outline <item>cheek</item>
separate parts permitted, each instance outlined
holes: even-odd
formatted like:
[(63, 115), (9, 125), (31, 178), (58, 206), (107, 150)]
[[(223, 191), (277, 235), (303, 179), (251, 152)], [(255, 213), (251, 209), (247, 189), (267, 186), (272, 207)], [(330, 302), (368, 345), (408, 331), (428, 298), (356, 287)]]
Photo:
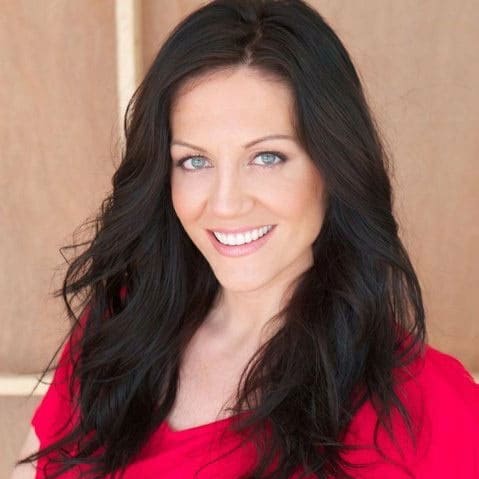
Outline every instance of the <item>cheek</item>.
[(187, 179), (177, 178), (173, 175), (171, 183), (171, 195), (173, 207), (177, 215), (182, 222), (195, 218), (202, 208), (202, 204), (204, 195), (204, 191), (198, 187), (198, 182), (189, 182)]
[(322, 216), (323, 198), (323, 193), (324, 189), (322, 180), (318, 173), (309, 169), (307, 169), (292, 177), (290, 177), (288, 182), (284, 186), (278, 195), (281, 199), (281, 204), (287, 216), (296, 217), (300, 222), (303, 218), (311, 222), (311, 217), (315, 217)]
[(320, 232), (324, 218), (323, 191), (323, 182), (314, 175), (310, 174), (304, 176), (301, 182), (296, 183), (295, 188), (291, 188), (289, 195), (283, 199), (283, 203), (292, 222), (297, 223), (297, 234), (302, 236), (304, 241), (311, 242), (317, 237)]

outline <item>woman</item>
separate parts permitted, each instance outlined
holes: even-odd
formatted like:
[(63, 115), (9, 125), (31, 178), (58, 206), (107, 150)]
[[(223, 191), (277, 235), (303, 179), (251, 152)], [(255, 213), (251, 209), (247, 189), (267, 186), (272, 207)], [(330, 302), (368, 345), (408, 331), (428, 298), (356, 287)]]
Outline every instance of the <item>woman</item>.
[(133, 98), (126, 115), (126, 150), (113, 179), (113, 190), (99, 213), (94, 239), (69, 267), (61, 292), (73, 318), (67, 295), (88, 292), (79, 322), (75, 322), (49, 390), (31, 419), (42, 449), (20, 462), (38, 460), (37, 477), (75, 477), (82, 470), (86, 477), (165, 478), (402, 478), (477, 477), (478, 452), (479, 390), (460, 362), (427, 345), (423, 303), (417, 277), (401, 242), (393, 212), (387, 159), (351, 59), (339, 39), (318, 13), (302, 1), (218, 0), (205, 5), (184, 19), (169, 36)]

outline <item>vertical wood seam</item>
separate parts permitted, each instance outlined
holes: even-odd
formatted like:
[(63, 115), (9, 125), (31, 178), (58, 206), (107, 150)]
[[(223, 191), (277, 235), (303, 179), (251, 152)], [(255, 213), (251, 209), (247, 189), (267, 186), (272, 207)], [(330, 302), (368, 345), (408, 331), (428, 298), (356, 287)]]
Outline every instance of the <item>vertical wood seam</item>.
[(142, 71), (141, 25), (141, 5), (140, 0), (115, 0), (115, 20), (116, 42), (116, 65), (117, 87), (117, 106), (120, 144), (123, 146), (125, 141), (123, 127), (123, 119), (127, 105), (131, 97), (138, 85)]

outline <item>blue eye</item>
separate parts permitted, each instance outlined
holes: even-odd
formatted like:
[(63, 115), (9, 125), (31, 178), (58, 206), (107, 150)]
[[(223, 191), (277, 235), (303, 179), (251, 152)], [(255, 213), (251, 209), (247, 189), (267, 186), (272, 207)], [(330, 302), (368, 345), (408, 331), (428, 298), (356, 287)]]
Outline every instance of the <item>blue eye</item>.
[[(278, 152), (273, 152), (270, 151), (266, 152), (262, 152), (258, 154), (255, 158), (262, 156), (269, 158), (269, 159), (264, 165), (264, 166), (269, 167), (275, 166), (275, 165), (286, 161), (286, 157)], [(280, 161), (274, 163), (275, 159), (278, 159), (278, 157)]]
[[(187, 171), (196, 171), (206, 169), (202, 166), (206, 158), (199, 155), (194, 155), (192, 156), (187, 156), (177, 161), (175, 165)], [(255, 159), (262, 156), (268, 158), (265, 162), (263, 159), (263, 165), (259, 165), (267, 168), (275, 166), (286, 161), (287, 159), (284, 155), (278, 152), (268, 151), (264, 151), (266, 152), (261, 152), (255, 156)], [(191, 167), (186, 167), (184, 166), (186, 162), (191, 161)], [(275, 162), (276, 158), (280, 160)]]
[[(198, 155), (194, 155), (196, 156), (191, 156), (185, 157), (181, 159), (176, 162), (176, 166), (181, 167), (186, 170), (192, 171), (202, 169), (201, 167), (201, 163), (203, 159), (204, 158)], [(192, 160), (192, 167), (187, 168), (183, 166), (185, 162), (190, 161), (188, 160)]]

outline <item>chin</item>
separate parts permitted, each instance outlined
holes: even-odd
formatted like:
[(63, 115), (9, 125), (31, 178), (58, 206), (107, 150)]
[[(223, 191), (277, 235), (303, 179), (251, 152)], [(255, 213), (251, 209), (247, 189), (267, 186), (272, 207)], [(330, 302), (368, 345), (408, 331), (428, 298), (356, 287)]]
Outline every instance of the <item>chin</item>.
[(274, 275), (266, 273), (263, 268), (262, 274), (256, 271), (245, 271), (243, 268), (239, 275), (234, 273), (236, 272), (228, 273), (216, 270), (213, 267), (213, 271), (218, 281), (225, 290), (236, 292), (245, 292), (257, 290), (272, 280)]

